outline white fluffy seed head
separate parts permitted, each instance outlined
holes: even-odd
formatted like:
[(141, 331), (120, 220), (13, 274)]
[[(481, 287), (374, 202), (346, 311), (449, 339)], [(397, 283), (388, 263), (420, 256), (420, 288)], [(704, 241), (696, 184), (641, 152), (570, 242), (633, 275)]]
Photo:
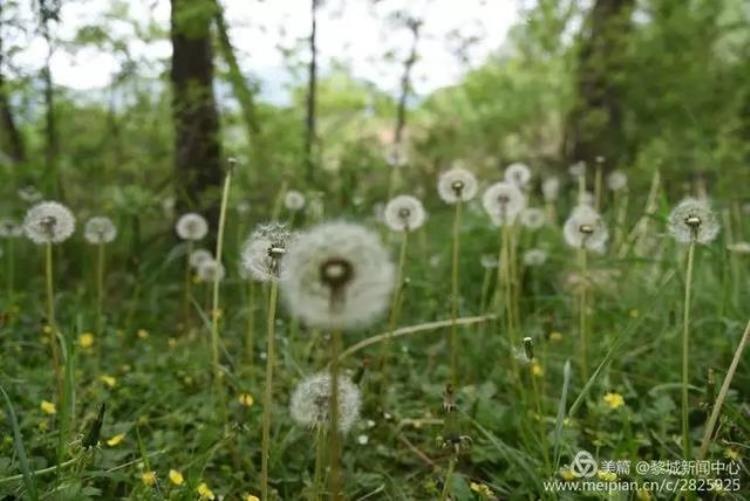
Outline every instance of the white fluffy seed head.
[(492, 269), (498, 267), (498, 256), (493, 254), (483, 254), (480, 259), (481, 266), (486, 269)]
[(473, 199), (476, 195), (478, 187), (477, 179), (472, 172), (462, 167), (456, 166), (445, 172), (440, 175), (437, 186), (438, 193), (442, 200), (449, 204), (454, 204), (460, 201), (465, 202)]
[(102, 244), (111, 243), (117, 237), (117, 229), (112, 220), (106, 217), (93, 217), (87, 221), (84, 230), (84, 236), (87, 241), (92, 244)]
[(195, 213), (186, 213), (179, 218), (176, 224), (176, 231), (179, 237), (185, 240), (197, 241), (205, 238), (208, 232), (208, 224), (205, 218), (199, 214)]
[(529, 167), (522, 163), (513, 163), (507, 167), (504, 173), (504, 178), (506, 182), (511, 183), (520, 188), (525, 188), (531, 179), (531, 171)]
[(608, 188), (612, 191), (619, 191), (627, 187), (628, 182), (628, 178), (626, 173), (622, 171), (618, 170), (614, 170), (608, 175), (607, 180), (607, 184)]
[(489, 187), (484, 193), (482, 199), (482, 203), (485, 210), (490, 217), (493, 223), (497, 226), (502, 226), (506, 224), (512, 224), (516, 218), (526, 206), (526, 197), (516, 185), (508, 182), (498, 182)]
[(16, 220), (9, 218), (5, 218), (0, 221), (0, 238), (17, 238), (23, 236), (24, 232), (23, 226), (19, 224)]
[(604, 253), (606, 243), (609, 237), (609, 233), (605, 223), (599, 214), (592, 208), (586, 205), (582, 205), (575, 208), (565, 223), (563, 228), (563, 232), (566, 243), (572, 247), (577, 248), (583, 248), (600, 253)]
[(585, 175), (586, 171), (586, 163), (582, 160), (571, 165), (568, 170), (572, 177), (577, 178)]
[(526, 208), (521, 212), (520, 217), (521, 224), (525, 227), (534, 230), (541, 228), (546, 222), (547, 216), (544, 210), (537, 208)]
[(698, 243), (703, 244), (707, 244), (714, 240), (719, 232), (720, 228), (717, 216), (707, 201), (693, 198), (686, 198), (675, 207), (669, 215), (668, 228), (671, 235), (680, 243), (690, 243), (693, 239)]
[(542, 249), (534, 248), (526, 251), (523, 255), (523, 261), (524, 265), (531, 267), (536, 266), (541, 266), (546, 262), (548, 255), (546, 251)]
[(543, 197), (546, 202), (552, 202), (558, 199), (560, 183), (559, 178), (553, 176), (545, 179), (542, 184), (542, 189)]
[(209, 251), (205, 249), (196, 249), (191, 252), (189, 259), (189, 263), (191, 267), (196, 269), (199, 268), (202, 263), (206, 261), (213, 260), (213, 254)]
[(384, 210), (384, 219), (386, 224), (392, 231), (405, 232), (413, 231), (421, 227), (426, 218), (426, 213), (420, 200), (415, 197), (408, 195), (399, 195), (390, 200), (387, 204)]
[(298, 211), (304, 208), (306, 200), (304, 195), (300, 192), (295, 190), (288, 190), (285, 195), (284, 200), (284, 204), (287, 210), (292, 211)]
[(258, 281), (264, 282), (278, 280), (280, 265), (288, 247), (296, 234), (289, 231), (285, 225), (277, 223), (269, 223), (258, 226), (245, 242), (241, 254), (241, 263), (246, 275)]
[(75, 229), (75, 218), (69, 209), (60, 203), (51, 201), (47, 201), (36, 204), (27, 211), (24, 221), (24, 231), (27, 237), (36, 244), (61, 243), (70, 237), (73, 233)]
[[(330, 373), (322, 372), (306, 378), (296, 386), (291, 397), (290, 406), (290, 413), (295, 422), (301, 426), (312, 428), (330, 428), (330, 402), (332, 387)], [(347, 377), (339, 374), (338, 381), (337, 403), (338, 409), (338, 429), (343, 434), (348, 433), (359, 418), (361, 406), (361, 393), (358, 387)]]
[(217, 280), (220, 281), (224, 279), (225, 275), (225, 269), (222, 263), (212, 258), (201, 262), (200, 263), (197, 268), (197, 276), (199, 281), (205, 283), (212, 283)]
[(386, 309), (394, 284), (394, 267), (387, 252), (376, 235), (360, 225), (344, 222), (330, 222), (321, 224), (302, 234), (290, 245), (281, 264), (282, 293), (289, 311), (311, 327), (325, 329), (341, 329), (348, 330), (366, 326), (377, 318)]

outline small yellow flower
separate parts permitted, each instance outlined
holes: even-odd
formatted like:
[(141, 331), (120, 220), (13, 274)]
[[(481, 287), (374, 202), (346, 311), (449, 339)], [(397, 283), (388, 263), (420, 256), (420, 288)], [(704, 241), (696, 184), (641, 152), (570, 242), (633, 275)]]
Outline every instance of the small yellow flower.
[(639, 488), (636, 492), (636, 498), (640, 501), (650, 501), (653, 499), (650, 493), (647, 489), (643, 488)]
[(613, 482), (617, 480), (617, 475), (613, 472), (601, 470), (598, 470), (596, 474), (599, 479), (605, 482)]
[(238, 398), (240, 404), (246, 407), (250, 407), (254, 404), (254, 400), (252, 396), (248, 393), (241, 393)]
[(561, 477), (566, 481), (572, 481), (577, 479), (577, 476), (571, 469), (567, 468), (561, 468), (560, 472), (559, 472)]
[(108, 439), (106, 442), (108, 446), (113, 447), (118, 445), (123, 441), (125, 437), (124, 433), (120, 434), (118, 434)]
[(92, 347), (94, 343), (95, 339), (92, 333), (87, 332), (81, 334), (78, 339), (79, 346), (83, 349), (87, 349)]
[(143, 484), (150, 487), (155, 485), (156, 483), (156, 476), (155, 472), (149, 470), (141, 474), (141, 479), (143, 483)]
[(108, 375), (101, 375), (99, 378), (102, 383), (103, 383), (110, 388), (112, 388), (116, 386), (116, 378), (113, 377)]
[(739, 461), (740, 457), (740, 454), (738, 450), (731, 448), (727, 448), (724, 452), (724, 456), (728, 459), (732, 461)]
[(257, 496), (250, 494), (245, 494), (243, 498), (243, 501), (260, 501), (260, 497), (259, 499)]
[(618, 393), (614, 392), (610, 392), (604, 395), (603, 399), (606, 405), (611, 409), (616, 409), (624, 405), (624, 401), (623, 397)]
[(184, 478), (181, 472), (178, 471), (174, 469), (170, 469), (169, 474), (169, 479), (174, 486), (179, 486), (183, 484), (184, 482)]
[(198, 485), (196, 491), (202, 500), (214, 500), (215, 496), (214, 494), (204, 481)]
[(629, 316), (632, 318), (638, 318), (640, 315), (640, 313), (638, 309), (631, 309), (629, 312)]
[(45, 325), (43, 328), (43, 332), (48, 335), (52, 333), (52, 327), (49, 325)]
[(486, 485), (481, 483), (471, 482), (470, 485), (470, 489), (478, 494), (484, 498), (492, 498), (493, 494), (490, 488)]
[(43, 400), (40, 405), (41, 410), (45, 413), (50, 415), (54, 415), (57, 412), (55, 404), (51, 402), (44, 400)]
[(143, 329), (139, 329), (137, 332), (137, 337), (141, 339), (147, 339), (149, 336), (149, 334), (147, 330)]
[(532, 364), (531, 369), (532, 376), (539, 377), (543, 376), (544, 372), (544, 371), (541, 365), (536, 361), (535, 360)]
[(559, 342), (563, 340), (563, 335), (559, 332), (555, 331), (550, 333), (549, 337), (550, 341), (557, 342)]

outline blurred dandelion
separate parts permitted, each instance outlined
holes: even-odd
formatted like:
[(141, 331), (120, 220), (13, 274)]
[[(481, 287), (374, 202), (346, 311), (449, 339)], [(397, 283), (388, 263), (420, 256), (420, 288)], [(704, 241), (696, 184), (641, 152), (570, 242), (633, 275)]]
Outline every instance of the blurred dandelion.
[(193, 268), (198, 269), (203, 262), (208, 261), (213, 259), (213, 256), (211, 252), (205, 249), (196, 249), (191, 252), (189, 258), (189, 265)]
[(520, 189), (524, 189), (529, 183), (531, 179), (531, 171), (528, 166), (522, 163), (513, 163), (507, 167), (504, 173), (504, 178), (506, 182), (513, 184)]
[(501, 226), (513, 223), (517, 217), (526, 206), (526, 198), (522, 192), (513, 184), (505, 182), (498, 182), (489, 187), (484, 193), (482, 199), (482, 203), (486, 212), (496, 226)]
[(176, 223), (176, 233), (181, 239), (189, 241), (196, 241), (204, 239), (208, 232), (208, 224), (205, 218), (199, 214), (195, 213), (188, 213), (181, 216)]
[(43, 198), (42, 193), (33, 186), (29, 185), (19, 189), (17, 192), (18, 195), (21, 200), (28, 203), (35, 203), (40, 202)]
[(110, 218), (98, 216), (100, 217), (94, 217), (88, 220), (84, 228), (84, 238), (91, 244), (96, 245), (110, 243), (117, 237), (117, 229)]
[(401, 195), (395, 197), (388, 202), (384, 211), (384, 219), (386, 224), (391, 230), (399, 232), (410, 232), (420, 228), (426, 219), (426, 215), (422, 203), (415, 197), (408, 195)]
[(13, 219), (9, 218), (3, 218), (0, 222), (0, 238), (5, 239), (6, 263), (6, 281), (8, 302), (13, 305), (15, 289), (15, 246), (14, 239), (24, 236), (24, 230), (23, 226)]
[(585, 176), (586, 172), (586, 162), (580, 161), (571, 165), (568, 170), (569, 173), (572, 177), (577, 178)]
[[(298, 425), (310, 428), (323, 428), (330, 431), (331, 425), (330, 399), (332, 388), (331, 374), (325, 372), (316, 374), (305, 379), (296, 386), (290, 400), (290, 415)], [(340, 433), (345, 434), (349, 432), (359, 417), (361, 405), (361, 394), (359, 389), (349, 378), (340, 376), (338, 383), (338, 429)]]
[(727, 245), (727, 250), (734, 253), (741, 254), (750, 254), (750, 242), (735, 242), (735, 243)]
[(527, 266), (531, 266), (531, 267), (543, 265), (546, 261), (548, 256), (546, 250), (536, 248), (527, 250), (523, 255), (523, 263)]
[(284, 205), (288, 211), (295, 212), (300, 210), (304, 208), (306, 201), (305, 196), (301, 192), (294, 190), (288, 190), (284, 197)]
[(558, 177), (553, 176), (545, 179), (541, 186), (543, 198), (545, 202), (545, 209), (547, 213), (548, 220), (551, 222), (556, 223), (557, 219), (557, 213), (555, 205), (559, 195), (560, 182)]
[(462, 167), (454, 167), (449, 170), (441, 174), (438, 180), (438, 194), (443, 201), (449, 204), (457, 204), (459, 201), (464, 202), (471, 200), (476, 196), (478, 187), (477, 179), (472, 172)]
[(199, 281), (210, 284), (216, 281), (220, 281), (224, 279), (226, 273), (223, 264), (212, 258), (210, 259), (201, 261), (197, 269), (197, 274)]
[(575, 208), (565, 223), (563, 228), (563, 232), (565, 240), (568, 245), (577, 249), (581, 248), (599, 253), (604, 253), (606, 243), (609, 237), (609, 233), (605, 223), (599, 214), (591, 207), (584, 205)]
[(520, 221), (523, 226), (529, 229), (534, 230), (541, 228), (547, 222), (547, 216), (543, 210), (538, 208), (525, 208), (520, 215)]
[(618, 170), (613, 170), (607, 177), (607, 186), (610, 190), (614, 192), (622, 190), (627, 188), (628, 180), (627, 174), (625, 172)]

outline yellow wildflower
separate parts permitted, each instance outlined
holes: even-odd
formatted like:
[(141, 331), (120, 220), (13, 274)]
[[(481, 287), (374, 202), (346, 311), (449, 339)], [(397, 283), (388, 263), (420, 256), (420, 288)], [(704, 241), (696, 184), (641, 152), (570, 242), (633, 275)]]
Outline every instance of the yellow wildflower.
[(610, 392), (605, 394), (603, 398), (604, 401), (607, 406), (612, 409), (616, 409), (624, 405), (624, 401), (623, 396), (616, 392)]
[(557, 342), (559, 342), (563, 340), (563, 335), (559, 332), (555, 331), (550, 333), (549, 337), (550, 341)]
[(639, 488), (636, 492), (636, 498), (640, 501), (650, 501), (653, 499), (649, 491), (645, 488)]
[(569, 468), (561, 468), (560, 472), (559, 472), (561, 477), (566, 481), (572, 481), (577, 479), (577, 475)]
[(184, 480), (182, 473), (174, 469), (170, 469), (169, 474), (169, 479), (174, 486), (179, 486), (183, 484)]
[(45, 325), (43, 328), (43, 332), (48, 335), (52, 333), (52, 327), (49, 325)]
[(238, 398), (240, 404), (246, 407), (250, 407), (254, 404), (254, 400), (252, 396), (248, 393), (241, 393)]
[(200, 484), (199, 484), (196, 490), (202, 500), (214, 500), (215, 496), (214, 494), (204, 481)]
[(535, 360), (532, 364), (531, 369), (532, 376), (539, 377), (543, 376), (544, 372), (544, 371), (541, 365), (536, 361)]
[(92, 333), (87, 332), (81, 334), (78, 339), (79, 346), (83, 349), (87, 349), (92, 347), (94, 343), (95, 339)]
[(149, 337), (149, 334), (147, 330), (143, 329), (139, 329), (137, 332), (137, 337), (141, 339), (145, 339)]
[(54, 415), (57, 412), (55, 404), (51, 402), (44, 400), (43, 400), (40, 405), (41, 410), (45, 413), (50, 415)]
[(106, 441), (107, 445), (111, 447), (117, 446), (119, 444), (123, 441), (125, 437), (124, 433), (120, 434), (118, 434), (110, 438)]
[(141, 474), (141, 479), (144, 484), (145, 485), (150, 487), (155, 485), (156, 483), (156, 473), (150, 470)]
[(105, 374), (99, 377), (100, 381), (110, 388), (112, 388), (116, 386), (116, 378), (113, 377)]
[(732, 461), (739, 461), (740, 457), (740, 454), (738, 450), (731, 448), (727, 448), (724, 452), (724, 456), (728, 459)]
[(638, 318), (640, 315), (640, 313), (638, 309), (631, 309), (629, 312), (630, 317), (633, 318)]
[(245, 494), (243, 498), (243, 501), (260, 501), (260, 497), (259, 499), (257, 496), (250, 494)]
[(481, 483), (471, 482), (470, 485), (470, 489), (478, 494), (484, 498), (492, 498), (493, 494), (490, 488), (486, 485)]
[(597, 477), (601, 480), (607, 482), (613, 482), (617, 480), (617, 475), (613, 472), (601, 470), (598, 470), (596, 473)]

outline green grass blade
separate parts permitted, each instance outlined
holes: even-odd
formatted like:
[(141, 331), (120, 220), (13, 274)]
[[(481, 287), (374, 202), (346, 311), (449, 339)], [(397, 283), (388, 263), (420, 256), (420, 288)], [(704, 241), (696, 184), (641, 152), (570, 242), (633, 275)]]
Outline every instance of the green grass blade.
[(13, 407), (9, 397), (1, 385), (0, 390), (5, 400), (7, 417), (12, 429), (13, 434), (15, 451), (19, 459), (20, 466), (23, 476), (23, 481), (26, 488), (27, 495), (31, 501), (36, 501), (39, 499), (37, 494), (34, 474), (29, 465), (28, 459), (24, 445), (23, 440)]
[(554, 452), (555, 462), (554, 472), (559, 469), (560, 453), (560, 449), (562, 430), (566, 413), (567, 398), (569, 390), (571, 377), (571, 365), (570, 360), (566, 360), (563, 372), (564, 377), (562, 390), (557, 413), (555, 429), (555, 448)]

